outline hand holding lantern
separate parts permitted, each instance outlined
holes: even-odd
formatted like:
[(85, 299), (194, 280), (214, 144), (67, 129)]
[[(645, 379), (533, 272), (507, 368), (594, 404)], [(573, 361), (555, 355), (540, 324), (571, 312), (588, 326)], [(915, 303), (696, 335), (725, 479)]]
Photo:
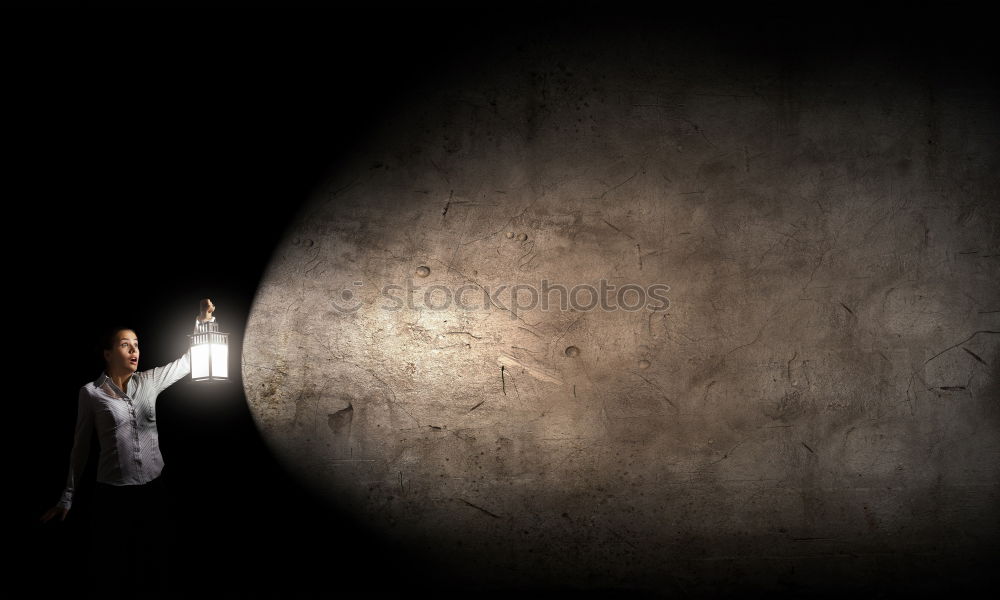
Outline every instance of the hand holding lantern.
[(191, 376), (193, 381), (228, 381), (228, 334), (218, 330), (218, 324), (210, 320), (216, 307), (210, 299), (206, 298), (201, 300), (196, 333), (190, 335), (191, 341), (190, 353), (191, 365)]

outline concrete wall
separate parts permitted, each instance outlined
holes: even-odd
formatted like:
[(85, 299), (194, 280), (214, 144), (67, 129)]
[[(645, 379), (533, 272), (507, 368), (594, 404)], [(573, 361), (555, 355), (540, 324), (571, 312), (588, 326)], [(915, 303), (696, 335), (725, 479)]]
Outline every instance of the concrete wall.
[[(276, 453), (292, 471), (387, 539), (402, 541), (476, 584), (628, 589), (692, 595), (752, 587), (776, 591), (864, 589), (920, 585), (963, 569), (977, 573), (996, 546), (1000, 436), (997, 342), (1000, 329), (997, 95), (986, 80), (888, 44), (771, 46), (750, 31), (647, 27), (626, 33), (603, 30), (512, 34), (468, 61), (457, 61), (418, 89), (406, 90), (350, 161), (338, 165), (279, 245), (255, 299), (244, 340), (243, 377), (255, 420)], [(526, 307), (532, 291), (523, 287), (513, 308), (509, 285), (541, 288), (543, 280), (564, 286), (667, 286), (666, 301), (631, 310), (587, 306), (589, 294), (578, 291), (576, 307)], [(405, 297), (412, 285), (412, 306), (384, 296)]]

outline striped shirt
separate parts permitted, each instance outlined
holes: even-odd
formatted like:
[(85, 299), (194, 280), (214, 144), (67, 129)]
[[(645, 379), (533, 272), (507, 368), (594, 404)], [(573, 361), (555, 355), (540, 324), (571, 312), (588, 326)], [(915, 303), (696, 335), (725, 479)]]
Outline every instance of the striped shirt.
[[(159, 476), (164, 465), (159, 446), (155, 405), (157, 396), (168, 387), (191, 372), (190, 352), (186, 351), (184, 355), (166, 365), (135, 373), (129, 377), (125, 390), (121, 390), (104, 371), (95, 381), (83, 385), (79, 392), (77, 418), (67, 481), (58, 505), (69, 509), (88, 460), (92, 436), (96, 431), (100, 449), (96, 481), (119, 486), (144, 484)], [(194, 333), (199, 332), (197, 319)], [(214, 315), (207, 322), (215, 321)]]

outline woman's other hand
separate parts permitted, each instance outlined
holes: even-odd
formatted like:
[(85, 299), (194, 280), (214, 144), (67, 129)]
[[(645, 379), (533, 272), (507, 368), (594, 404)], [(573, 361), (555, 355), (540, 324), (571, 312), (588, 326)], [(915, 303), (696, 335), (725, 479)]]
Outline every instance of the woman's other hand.
[(215, 306), (210, 299), (206, 298), (201, 300), (200, 305), (200, 314), (198, 320), (203, 322), (208, 320), (212, 317), (212, 313), (215, 311)]
[(46, 523), (50, 520), (58, 516), (60, 522), (64, 521), (70, 509), (58, 505), (51, 508), (42, 515), (40, 519), (42, 523)]

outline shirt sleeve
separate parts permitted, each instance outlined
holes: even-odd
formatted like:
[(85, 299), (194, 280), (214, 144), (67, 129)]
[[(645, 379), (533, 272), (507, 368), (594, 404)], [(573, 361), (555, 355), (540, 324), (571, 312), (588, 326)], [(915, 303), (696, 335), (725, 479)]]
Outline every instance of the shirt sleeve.
[(91, 401), (85, 389), (81, 388), (78, 400), (78, 407), (73, 446), (71, 453), (69, 470), (64, 490), (58, 505), (68, 510), (71, 507), (76, 490), (88, 460), (94, 426), (94, 416)]
[[(166, 365), (152, 369), (150, 380), (157, 395), (161, 392), (187, 375), (191, 372), (190, 354), (189, 350), (185, 350), (184, 354), (177, 359)], [(198, 333), (200, 321), (196, 319), (192, 333)], [(215, 322), (214, 316), (205, 322)]]

